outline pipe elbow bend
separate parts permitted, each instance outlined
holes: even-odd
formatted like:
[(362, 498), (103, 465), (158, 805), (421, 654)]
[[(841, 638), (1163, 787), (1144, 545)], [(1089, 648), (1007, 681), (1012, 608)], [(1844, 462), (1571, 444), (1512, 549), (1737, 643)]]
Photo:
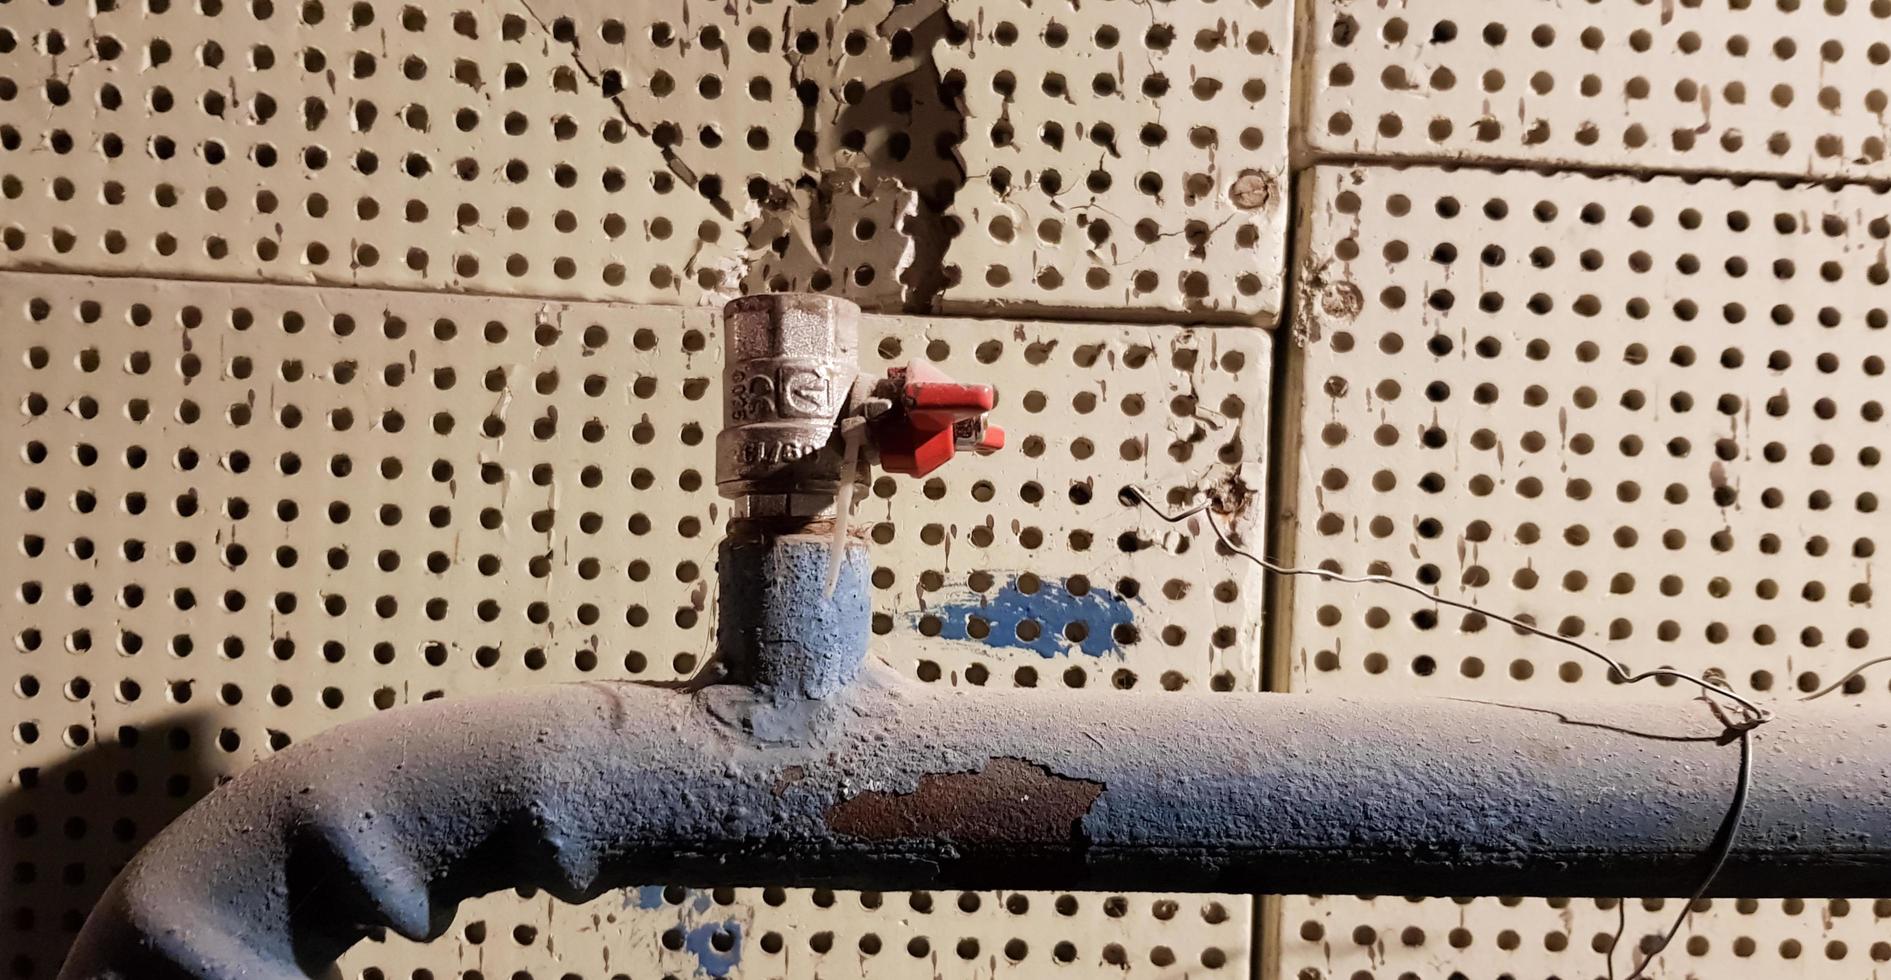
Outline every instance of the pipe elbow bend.
[(744, 807), (743, 791), (761, 780), (726, 780), (706, 760), (705, 740), (741, 740), (689, 695), (624, 682), (548, 686), (489, 698), (432, 702), (349, 723), (269, 759), (209, 795), (158, 835), (119, 874), (88, 918), (59, 977), (65, 980), (269, 979), (321, 976), (349, 946), (382, 929), (419, 941), (442, 934), (463, 899), (508, 887), (532, 887), (577, 902), (618, 883), (618, 872), (659, 874), (701, 858), (699, 842), (726, 837), (700, 833), (721, 807)]

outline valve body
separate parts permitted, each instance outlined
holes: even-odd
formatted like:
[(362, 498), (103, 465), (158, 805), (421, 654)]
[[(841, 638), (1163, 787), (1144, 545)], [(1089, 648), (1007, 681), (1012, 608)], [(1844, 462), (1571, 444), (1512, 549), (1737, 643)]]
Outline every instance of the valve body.
[(732, 519), (831, 517), (842, 478), (843, 450), (837, 425), (849, 407), (858, 372), (859, 308), (846, 300), (813, 294), (765, 294), (736, 299), (725, 306), (723, 327), (725, 352), (723, 428), (717, 437), (717, 481), (720, 494), (733, 500)]
[[(843, 474), (847, 457), (840, 423), (851, 407), (857, 374), (859, 308), (844, 299), (809, 294), (766, 294), (735, 299), (724, 308), (724, 419), (717, 441), (717, 490), (732, 501), (730, 525), (718, 552), (717, 658), (727, 681), (748, 685), (779, 701), (820, 700), (840, 691), (859, 672), (869, 635), (868, 552), (864, 533), (835, 533), (842, 480), (864, 478), (865, 454), (856, 450), (852, 474)], [(830, 562), (840, 562), (830, 583)]]
[(724, 419), (717, 441), (718, 492), (732, 500), (730, 525), (719, 552), (718, 659), (727, 680), (752, 686), (773, 700), (812, 701), (835, 695), (857, 674), (866, 651), (870, 623), (866, 529), (848, 524), (853, 489), (865, 484), (873, 463), (890, 472), (924, 477), (963, 450), (987, 455), (1003, 446), (1004, 430), (986, 421), (997, 395), (989, 385), (956, 383), (932, 364), (916, 361), (879, 379), (862, 379), (858, 367), (860, 310), (845, 299), (813, 294), (763, 294), (734, 300), (724, 307)]

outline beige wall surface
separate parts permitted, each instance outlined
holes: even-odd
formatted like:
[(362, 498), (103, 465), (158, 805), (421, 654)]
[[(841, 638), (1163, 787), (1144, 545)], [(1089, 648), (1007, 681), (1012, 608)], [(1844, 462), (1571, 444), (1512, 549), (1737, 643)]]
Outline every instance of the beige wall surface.
[[(758, 0), (609, 4), (586, 0), (0, 0), (0, 758), (0, 970), (50, 978), (91, 903), (137, 846), (223, 779), (338, 722), (406, 704), (540, 682), (690, 676), (711, 648), (722, 502), (712, 490), (723, 299), (768, 288), (834, 291), (864, 305), (863, 371), (920, 360), (997, 388), (1010, 447), (918, 481), (882, 476), (856, 510), (875, 542), (873, 653), (918, 683), (1083, 690), (1085, 697), (1160, 697), (1170, 691), (1427, 692), (1534, 701), (1687, 695), (1614, 685), (1581, 654), (1391, 592), (1302, 580), (1295, 589), (1122, 501), (1128, 486), (1171, 508), (1239, 492), (1238, 535), (1305, 565), (1382, 572), (1600, 646), (1632, 665), (1719, 671), (1741, 693), (1781, 700), (1840, 677), (1882, 637), (1874, 595), (1887, 311), (1886, 0), (1401, 0)], [(683, 889), (655, 882), (578, 907), (511, 891), (469, 902), (437, 942), (368, 941), (342, 964), (349, 980), (671, 977), (1260, 977), (1266, 980), (1547, 980), (1602, 976), (1618, 901)], [(1891, 976), (1890, 903), (1706, 902), (1649, 973), (1667, 978)], [(1628, 945), (1648, 949), (1679, 901), (1627, 898)], [(1883, 698), (1882, 675), (1840, 696)]]

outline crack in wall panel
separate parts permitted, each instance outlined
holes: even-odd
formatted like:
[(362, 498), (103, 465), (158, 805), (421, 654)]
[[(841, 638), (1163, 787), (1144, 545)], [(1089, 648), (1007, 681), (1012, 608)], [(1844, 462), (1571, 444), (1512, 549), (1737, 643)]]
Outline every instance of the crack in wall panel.
[(913, 264), (917, 243), (905, 230), (918, 215), (920, 197), (896, 180), (849, 170), (830, 171), (812, 187), (797, 186), (789, 191), (771, 195), (763, 204), (760, 218), (749, 226), (749, 256), (742, 284), (744, 293), (804, 291), (823, 292), (839, 288), (868, 308), (899, 309), (908, 291), (903, 281)]
[[(643, 10), (631, 24), (611, 5), (541, 0), (489, 0), (457, 9), (365, 4), (20, 5), (0, 30), (0, 261), (10, 267), (710, 305), (739, 292), (752, 265), (770, 254), (750, 246), (765, 203), (819, 186), (832, 172), (867, 169), (935, 201), (957, 183), (949, 135), (961, 125), (929, 63), (933, 40), (948, 26), (938, 6), (875, 3), (714, 6), (676, 2)], [(881, 229), (872, 255), (853, 256), (837, 269), (776, 266), (763, 279), (889, 303), (889, 286), (900, 282), (904, 221)], [(909, 292), (893, 286), (892, 310)]]
[[(706, 305), (753, 288), (821, 289), (882, 309), (990, 311), (997, 302), (1062, 313), (1097, 310), (1269, 324), (1280, 302), (1288, 4), (1250, 0), (1237, 9), (1200, 0), (1164, 7), (1056, 5), (1003, 14), (946, 2), (657, 4), (628, 23), (614, 6), (581, 0), (488, 0), (463, 8), (214, 2), (143, 9), (110, 3), (93, 18), (79, 5), (23, 6), (0, 32), (0, 200), (16, 202), (0, 225), (0, 258), (8, 267)], [(815, 207), (851, 174), (863, 179), (861, 207)], [(1019, 28), (1049, 41), (1022, 60), (1013, 54)], [(858, 209), (895, 219), (856, 239)]]

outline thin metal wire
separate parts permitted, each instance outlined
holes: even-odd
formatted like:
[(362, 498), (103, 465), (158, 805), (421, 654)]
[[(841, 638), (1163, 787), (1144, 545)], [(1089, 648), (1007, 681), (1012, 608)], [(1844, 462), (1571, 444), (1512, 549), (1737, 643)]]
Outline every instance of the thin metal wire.
[[(1667, 677), (1699, 687), (1721, 725), (1739, 737), (1740, 763), (1733, 798), (1709, 852), (1709, 869), (1659, 943), (1644, 955), (1625, 980), (1641, 980), (1649, 966), (1673, 943), (1697, 904), (1708, 891), (1730, 855), (1751, 789), (1753, 765), (1752, 730), (1773, 719), (1773, 711), (1707, 678), (1661, 667), (1631, 675), (1622, 664), (1593, 647), (1518, 619), (1490, 612), (1475, 605), (1435, 594), (1417, 584), (1383, 575), (1350, 575), (1319, 568), (1284, 565), (1237, 546), (1217, 522), (1212, 498), (1173, 515), (1161, 509), (1137, 487), (1124, 487), (1123, 494), (1171, 525), (1201, 514), (1220, 544), (1233, 554), (1248, 559), (1269, 572), (1287, 577), (1306, 576), (1339, 583), (1384, 585), (1403, 590), (1429, 602), (1492, 618), (1527, 634), (1568, 646), (1600, 660), (1624, 683), (1632, 684), (1651, 678)], [(1831, 684), (1798, 700), (1805, 703), (1830, 695), (1874, 666), (1891, 662), (1891, 654), (1863, 662)], [(1608, 978), (1615, 980), (1615, 952), (1627, 929), (1626, 900), (1618, 900), (1618, 926), (1606, 952)], [(1735, 722), (1722, 713), (1712, 698), (1722, 698), (1738, 706), (1743, 718)]]
[(1820, 690), (1800, 698), (1801, 702), (1811, 701), (1827, 696), (1843, 687), (1854, 678), (1860, 676), (1870, 668), (1880, 664), (1891, 662), (1891, 654), (1872, 659), (1858, 665), (1836, 681)]
[[(1645, 954), (1625, 980), (1641, 980), (1650, 964), (1668, 948), (1685, 924), (1695, 904), (1704, 897), (1730, 855), (1747, 802), (1752, 778), (1752, 730), (1773, 719), (1772, 711), (1704, 677), (1661, 667), (1631, 675), (1622, 664), (1593, 647), (1518, 619), (1490, 612), (1471, 604), (1437, 595), (1414, 583), (1381, 575), (1349, 575), (1318, 568), (1283, 565), (1235, 545), (1215, 519), (1212, 499), (1172, 515), (1160, 509), (1138, 488), (1126, 486), (1122, 492), (1166, 522), (1174, 525), (1200, 514), (1223, 547), (1272, 573), (1289, 577), (1302, 576), (1349, 584), (1389, 585), (1431, 602), (1494, 619), (1530, 635), (1569, 646), (1602, 661), (1624, 683), (1632, 684), (1651, 678), (1668, 677), (1697, 686), (1719, 722), (1739, 738), (1740, 762), (1732, 801), (1709, 851), (1709, 868), (1659, 943)], [(1626, 899), (1618, 899), (1618, 926), (1605, 954), (1609, 979), (1615, 980), (1615, 951), (1627, 929)], [(1891, 660), (1889, 655), (1861, 665), (1834, 684), (1801, 700), (1806, 702), (1828, 694), (1871, 666)], [(1737, 722), (1728, 718), (1713, 700), (1716, 696), (1737, 704), (1743, 718)]]
[(1349, 584), (1377, 584), (1401, 589), (1434, 604), (1458, 609), (1502, 622), (1522, 632), (1576, 649), (1601, 661), (1624, 683), (1631, 684), (1654, 678), (1669, 678), (1693, 685), (1710, 695), (1734, 702), (1745, 717), (1744, 721), (1728, 726), (1736, 730), (1750, 729), (1771, 720), (1773, 714), (1769, 709), (1721, 685), (1702, 677), (1668, 668), (1656, 668), (1632, 674), (1622, 664), (1600, 651), (1577, 640), (1544, 630), (1526, 621), (1492, 612), (1469, 603), (1436, 594), (1417, 584), (1383, 575), (1349, 575), (1318, 568), (1284, 565), (1248, 551), (1233, 543), (1215, 519), (1212, 500), (1201, 503), (1175, 514), (1170, 514), (1160, 509), (1137, 487), (1125, 487), (1123, 493), (1169, 524), (1176, 524), (1201, 514), (1220, 543), (1232, 553), (1249, 560), (1272, 573), (1289, 577), (1302, 576)]
[[(1752, 727), (1738, 729), (1740, 752), (1740, 766), (1733, 799), (1709, 853), (1709, 869), (1658, 945), (1647, 953), (1624, 980), (1640, 980), (1654, 960), (1669, 947), (1728, 859), (1745, 809), (1752, 780)], [(1614, 957), (1616, 949), (1626, 930), (1626, 900), (1618, 900), (1618, 926), (1606, 954), (1609, 979), (1614, 979)]]

